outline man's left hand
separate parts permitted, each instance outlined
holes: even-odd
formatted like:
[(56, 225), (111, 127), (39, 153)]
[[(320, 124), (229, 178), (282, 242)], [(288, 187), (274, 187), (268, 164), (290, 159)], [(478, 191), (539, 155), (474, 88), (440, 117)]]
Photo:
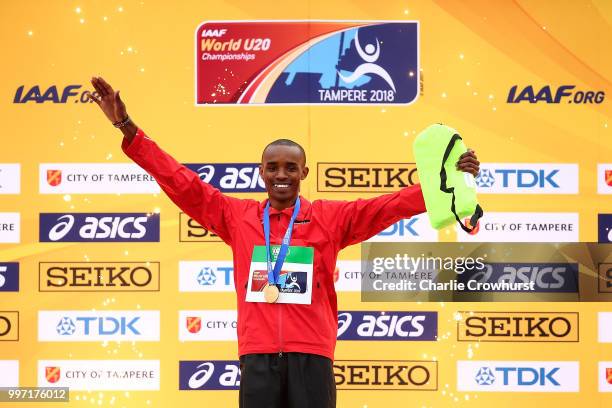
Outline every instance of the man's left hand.
[(468, 151), (461, 155), (456, 165), (457, 170), (469, 173), (476, 177), (479, 172), (479, 166), (480, 162), (478, 160), (474, 151), (468, 148)]

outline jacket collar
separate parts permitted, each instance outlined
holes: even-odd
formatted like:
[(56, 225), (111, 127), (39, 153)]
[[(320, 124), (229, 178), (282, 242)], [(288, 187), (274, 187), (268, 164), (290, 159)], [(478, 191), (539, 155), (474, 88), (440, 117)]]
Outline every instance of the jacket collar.
[[(310, 201), (309, 201), (300, 195), (298, 199), (300, 200), (300, 210), (296, 219), (302, 221), (308, 213), (310, 209), (311, 205)], [(270, 207), (269, 211), (270, 215), (285, 214), (290, 218), (292, 214), (295, 206), (291, 206), (282, 210), (278, 210), (272, 207)], [(268, 201), (268, 199), (261, 201), (259, 206), (260, 208), (260, 213), (263, 220), (263, 212)]]

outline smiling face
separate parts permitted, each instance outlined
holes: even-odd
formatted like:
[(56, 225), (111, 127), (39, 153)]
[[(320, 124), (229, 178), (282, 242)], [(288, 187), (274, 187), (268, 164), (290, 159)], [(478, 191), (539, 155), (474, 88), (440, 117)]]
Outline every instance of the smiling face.
[(299, 194), (300, 182), (308, 175), (308, 169), (305, 164), (305, 158), (303, 152), (298, 146), (286, 145), (273, 145), (268, 146), (264, 151), (262, 157), (262, 162), (260, 166), (260, 174), (265, 184), (268, 194), (271, 206), (280, 210), (292, 206)]

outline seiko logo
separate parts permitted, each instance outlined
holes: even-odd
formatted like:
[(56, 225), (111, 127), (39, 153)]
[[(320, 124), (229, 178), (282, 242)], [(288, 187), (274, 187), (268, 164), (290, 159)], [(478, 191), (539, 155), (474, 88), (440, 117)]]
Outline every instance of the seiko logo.
[(196, 221), (184, 213), (179, 213), (179, 242), (221, 242), (221, 239), (217, 235), (203, 227)]
[(159, 285), (160, 275), (159, 262), (108, 263), (100, 262), (51, 263), (41, 262), (39, 266), (39, 288), (40, 292), (61, 291), (159, 291)]
[(458, 341), (518, 342), (577, 342), (579, 338), (579, 313), (573, 312), (460, 312), (461, 319), (457, 322), (458, 336)]
[(410, 186), (419, 182), (417, 173), (416, 164), (412, 163), (317, 163), (317, 191), (324, 192), (385, 192), (396, 191), (404, 187)]
[(437, 390), (437, 362), (433, 361), (389, 361), (338, 360), (334, 361), (334, 374), (337, 390)]

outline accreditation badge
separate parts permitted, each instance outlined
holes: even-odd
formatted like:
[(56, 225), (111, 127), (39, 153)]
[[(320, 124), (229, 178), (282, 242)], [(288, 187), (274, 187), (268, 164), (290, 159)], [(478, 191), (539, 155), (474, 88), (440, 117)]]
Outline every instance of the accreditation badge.
[[(289, 246), (287, 254), (278, 278), (277, 285), (279, 292), (277, 303), (311, 304), (313, 271), (314, 247)], [(268, 283), (268, 273), (265, 246), (254, 246), (249, 274), (246, 298), (246, 302), (266, 302), (263, 291)], [(276, 262), (280, 247), (279, 245), (271, 245), (272, 262)]]

